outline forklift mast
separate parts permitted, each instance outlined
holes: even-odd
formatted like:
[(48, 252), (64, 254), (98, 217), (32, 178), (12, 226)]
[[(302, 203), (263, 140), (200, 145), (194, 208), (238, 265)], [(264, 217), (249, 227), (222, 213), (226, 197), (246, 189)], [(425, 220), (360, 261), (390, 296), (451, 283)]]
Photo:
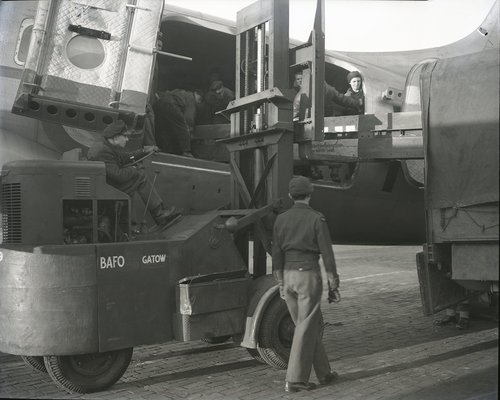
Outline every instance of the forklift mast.
[[(236, 97), (222, 113), (231, 116), (231, 137), (221, 140), (228, 148), (231, 173), (231, 196), (230, 203), (232, 209), (248, 209), (265, 207), (280, 199), (287, 199), (288, 184), (293, 172), (293, 143), (297, 140), (322, 139), (323, 111), (324, 41), (323, 0), (318, 0), (315, 27), (308, 42), (289, 53), (289, 2), (274, 0), (261, 0), (239, 11), (237, 15), (236, 59)], [(258, 276), (266, 275), (266, 251), (270, 253), (272, 220), (255, 220), (253, 227), (254, 250), (253, 275)], [(292, 120), (293, 102), (297, 94), (291, 88), (290, 69), (303, 72), (303, 87), (300, 94), (308, 100), (301, 103), (308, 109), (295, 124)], [(248, 231), (238, 237), (240, 251), (248, 260)]]

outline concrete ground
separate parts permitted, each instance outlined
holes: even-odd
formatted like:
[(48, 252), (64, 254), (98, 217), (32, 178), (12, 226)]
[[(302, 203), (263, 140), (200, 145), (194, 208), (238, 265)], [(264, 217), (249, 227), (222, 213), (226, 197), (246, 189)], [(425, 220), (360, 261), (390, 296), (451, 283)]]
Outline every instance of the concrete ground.
[(0, 398), (65, 399), (201, 399), (205, 400), (228, 399), (299, 399), (422, 400), (428, 399), (445, 400), (485, 400), (498, 399), (498, 321), (473, 318), (469, 330), (459, 331), (453, 326), (438, 327), (433, 325), (434, 316), (423, 316), (414, 256), (421, 248), (414, 246), (334, 246), (340, 275), (342, 302), (330, 305), (324, 300), (323, 309), (325, 323), (324, 342), (332, 366), (341, 376), (333, 385), (319, 387), (313, 391), (288, 394), (283, 391), (285, 371), (275, 370), (254, 360), (247, 351), (231, 342), (211, 346), (201, 341), (144, 346), (135, 349), (132, 362), (122, 379), (107, 391), (85, 395), (70, 395), (58, 389), (46, 374), (38, 373), (27, 368), (19, 357), (0, 353)]

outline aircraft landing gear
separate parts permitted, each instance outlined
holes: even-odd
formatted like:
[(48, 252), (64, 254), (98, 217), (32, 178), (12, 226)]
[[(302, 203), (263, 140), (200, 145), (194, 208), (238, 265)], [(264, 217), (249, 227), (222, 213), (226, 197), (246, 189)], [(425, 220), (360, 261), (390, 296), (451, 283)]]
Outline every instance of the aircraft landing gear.
[(44, 361), (47, 371), (56, 385), (70, 393), (89, 393), (103, 390), (111, 386), (122, 377), (132, 359), (133, 347), (101, 353), (69, 356), (45, 356)]

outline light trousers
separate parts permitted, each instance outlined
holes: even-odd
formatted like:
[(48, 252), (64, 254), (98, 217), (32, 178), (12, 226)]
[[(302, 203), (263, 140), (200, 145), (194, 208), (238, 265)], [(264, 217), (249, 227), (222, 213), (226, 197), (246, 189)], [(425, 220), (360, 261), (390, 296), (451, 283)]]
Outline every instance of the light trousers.
[(323, 325), (323, 319), (320, 306), (322, 291), (322, 281), (319, 268), (307, 270), (287, 270), (285, 265), (284, 276), (284, 294), (286, 303), (291, 316), (295, 324), (295, 329), (288, 366), (286, 377), (287, 382), (309, 382), (312, 366), (314, 368), (317, 378), (321, 379), (331, 371), (327, 355), (322, 343)]

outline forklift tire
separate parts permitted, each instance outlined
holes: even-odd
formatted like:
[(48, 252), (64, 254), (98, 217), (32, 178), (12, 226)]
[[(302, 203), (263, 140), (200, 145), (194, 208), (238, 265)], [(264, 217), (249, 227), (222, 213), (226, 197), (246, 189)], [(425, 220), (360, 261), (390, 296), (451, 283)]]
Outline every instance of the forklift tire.
[(210, 344), (220, 344), (225, 342), (232, 337), (229, 335), (225, 336), (213, 337), (209, 337), (201, 339), (204, 342)]
[(21, 356), (26, 366), (35, 371), (40, 372), (46, 374), (47, 370), (44, 363), (44, 357), (42, 356)]
[(50, 376), (57, 386), (70, 393), (89, 393), (101, 391), (111, 386), (119, 380), (125, 372), (131, 360), (133, 348), (126, 348), (107, 352), (81, 355), (67, 356), (45, 356), (44, 360), (46, 368)]
[(253, 348), (246, 348), (246, 349), (251, 356), (257, 361), (263, 364), (267, 364), (267, 363), (260, 355), (258, 350)]
[(290, 353), (295, 326), (289, 312), (284, 300), (277, 295), (269, 304), (265, 310), (263, 315), (258, 334), (258, 342), (257, 349), (259, 354), (265, 362), (272, 367), (278, 369), (286, 369), (288, 365), (288, 361)]

